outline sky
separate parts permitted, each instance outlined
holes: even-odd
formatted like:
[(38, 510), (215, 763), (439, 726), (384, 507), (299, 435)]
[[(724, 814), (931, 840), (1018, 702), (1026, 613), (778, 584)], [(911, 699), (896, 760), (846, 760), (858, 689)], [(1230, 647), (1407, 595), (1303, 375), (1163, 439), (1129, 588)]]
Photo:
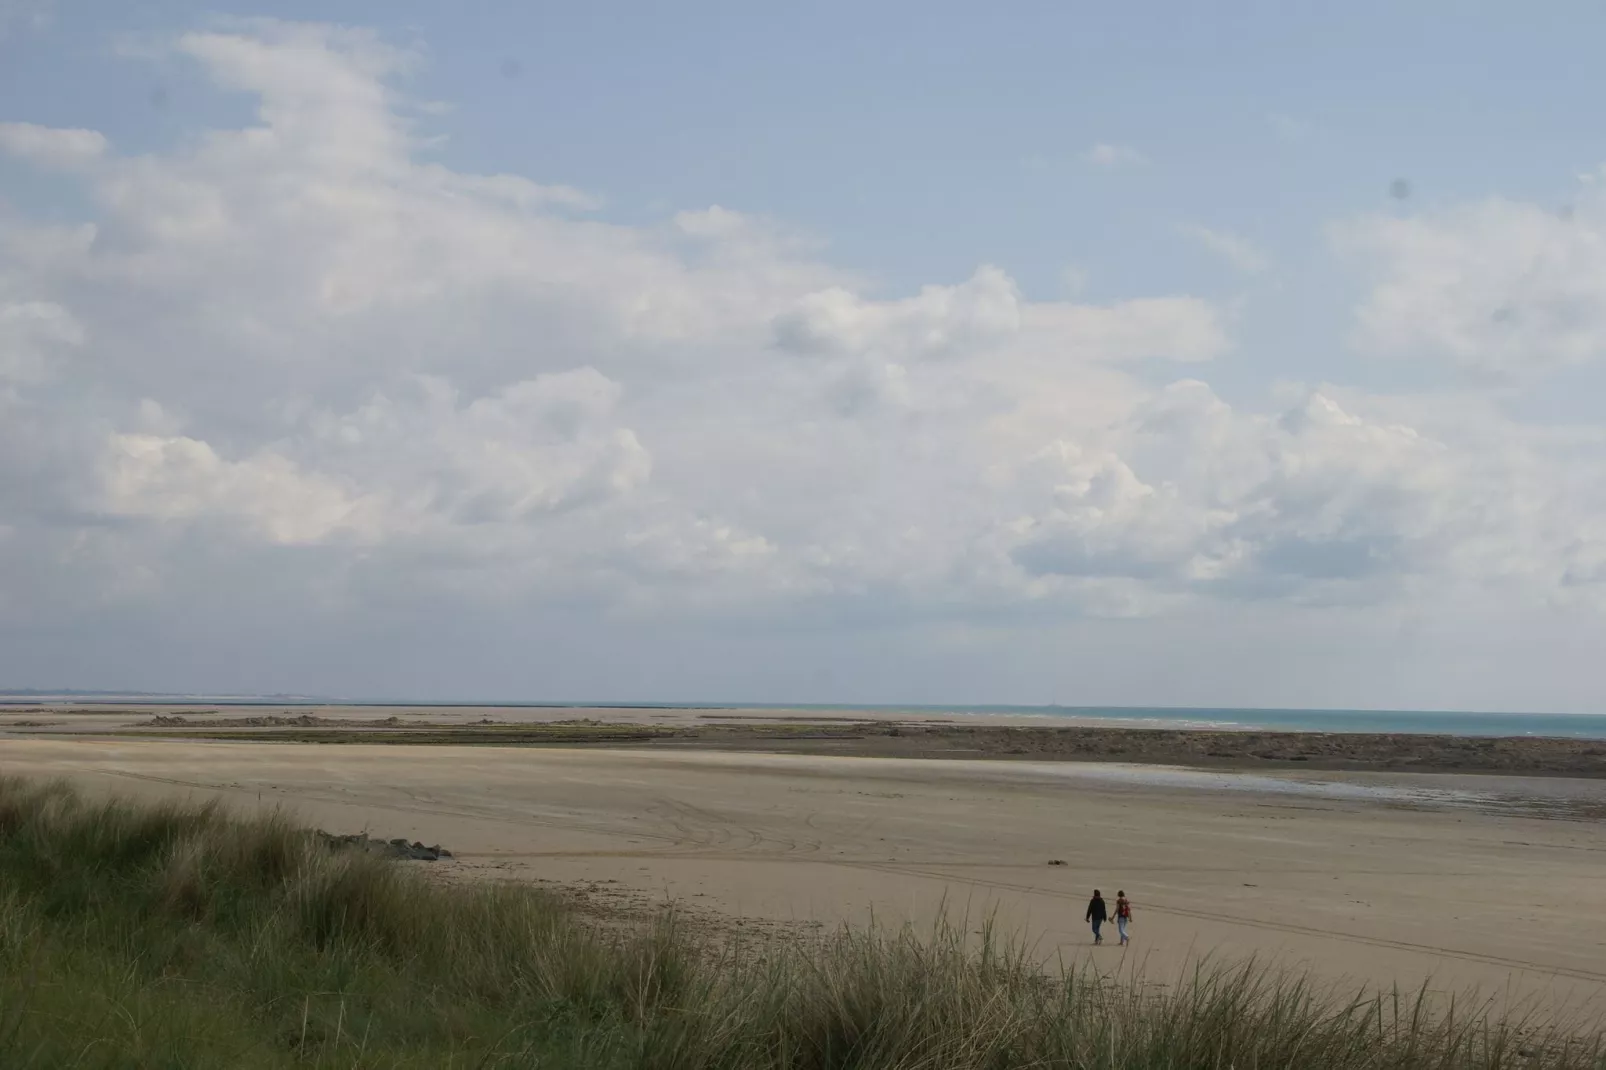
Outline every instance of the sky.
[(394, 699), (1356, 707), (1602, 712), (1606, 696), (1606, 415), (1606, 69), (1597, 60), (1606, 11), (1587, 4), (1189, 4), (805, 4), (221, 3), (0, 0), (0, 687), (307, 694)]

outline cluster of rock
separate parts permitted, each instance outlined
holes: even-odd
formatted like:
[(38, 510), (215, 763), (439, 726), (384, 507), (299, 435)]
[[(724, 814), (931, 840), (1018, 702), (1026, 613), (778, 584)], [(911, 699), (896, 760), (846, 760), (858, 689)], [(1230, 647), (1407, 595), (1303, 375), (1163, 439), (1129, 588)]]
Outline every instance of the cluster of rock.
[(338, 722), (330, 722), (311, 714), (302, 714), (293, 716), (269, 715), (233, 718), (221, 721), (214, 719), (200, 721), (178, 714), (171, 715), (159, 714), (149, 720), (141, 722), (141, 726), (158, 727), (180, 727), (201, 724), (211, 727), (315, 727)]
[(354, 849), (370, 851), (392, 858), (407, 860), (435, 861), (452, 856), (450, 851), (438, 845), (425, 845), (417, 841), (409, 843), (404, 837), (387, 840), (371, 837), (364, 833), (338, 835), (317, 829), (316, 834), (320, 840), (333, 849)]
[[(220, 720), (213, 718), (201, 721), (178, 714), (158, 714), (149, 720), (138, 723), (140, 727), (181, 727), (203, 725), (209, 728), (237, 728), (290, 727), (294, 728), (399, 726), (404, 723), (399, 717), (391, 716), (381, 720), (324, 718), (310, 713), (303, 713), (298, 715), (281, 715), (275, 714), (237, 717)], [(203, 713), (216, 711), (197, 711)]]

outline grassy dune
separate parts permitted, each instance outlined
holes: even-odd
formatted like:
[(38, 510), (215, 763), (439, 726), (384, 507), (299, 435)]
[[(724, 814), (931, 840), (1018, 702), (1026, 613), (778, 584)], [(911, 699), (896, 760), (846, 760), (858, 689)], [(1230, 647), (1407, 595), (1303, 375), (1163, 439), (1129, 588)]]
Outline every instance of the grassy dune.
[(448, 887), (429, 883), (414, 869), (357, 850), (336, 850), (281, 818), (241, 820), (211, 808), (88, 802), (64, 788), (0, 779), (0, 1065), (10, 1070), (50, 1067), (410, 1067), (877, 1068), (1132, 1067), (1247, 1068), (1606, 1067), (1603, 1041), (1538, 1021), (1512, 1022), (1428, 1010), (1424, 1003), (1391, 994), (1334, 1002), (1300, 980), (1247, 967), (1196, 974), (1162, 990), (1083, 975), (1046, 976), (1006, 941), (937, 933), (847, 931), (807, 944), (770, 939), (744, 945), (695, 940), (666, 915), (654, 924), (623, 930), (586, 921), (553, 896), (525, 887)]

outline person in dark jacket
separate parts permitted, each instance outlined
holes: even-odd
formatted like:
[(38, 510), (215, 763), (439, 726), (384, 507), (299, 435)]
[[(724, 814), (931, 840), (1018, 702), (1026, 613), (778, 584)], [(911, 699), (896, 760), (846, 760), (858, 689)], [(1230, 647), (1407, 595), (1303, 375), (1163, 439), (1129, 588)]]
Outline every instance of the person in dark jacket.
[(1102, 944), (1101, 927), (1108, 917), (1106, 905), (1099, 890), (1095, 889), (1087, 910), (1086, 920), (1090, 922), (1096, 944)]

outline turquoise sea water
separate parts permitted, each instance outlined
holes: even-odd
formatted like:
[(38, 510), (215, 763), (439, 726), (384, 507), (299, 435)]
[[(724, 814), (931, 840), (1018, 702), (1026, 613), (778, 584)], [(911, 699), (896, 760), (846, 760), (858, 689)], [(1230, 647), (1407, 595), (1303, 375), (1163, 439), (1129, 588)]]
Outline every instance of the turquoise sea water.
[(1316, 732), (1415, 733), (1466, 736), (1546, 736), (1606, 740), (1606, 714), (1485, 713), (1414, 711), (1142, 707), (1102, 707), (971, 705), (942, 706), (694, 704), (652, 704), (659, 708), (733, 709), (766, 709), (848, 715), (856, 711), (896, 712), (900, 710), (925, 714), (1035, 716), (1200, 728), (1257, 729)]
[[(1463, 736), (1517, 736), (1524, 735), (1606, 739), (1606, 715), (1588, 714), (1557, 715), (1553, 714), (1434, 712), (1430, 711), (1288, 710), (1253, 710), (1213, 709), (1186, 711), (1187, 718), (1229, 723), (1236, 727), (1328, 732), (1390, 732), (1443, 734)], [(1138, 713), (1145, 718), (1162, 716), (1164, 711), (1144, 710)]]

